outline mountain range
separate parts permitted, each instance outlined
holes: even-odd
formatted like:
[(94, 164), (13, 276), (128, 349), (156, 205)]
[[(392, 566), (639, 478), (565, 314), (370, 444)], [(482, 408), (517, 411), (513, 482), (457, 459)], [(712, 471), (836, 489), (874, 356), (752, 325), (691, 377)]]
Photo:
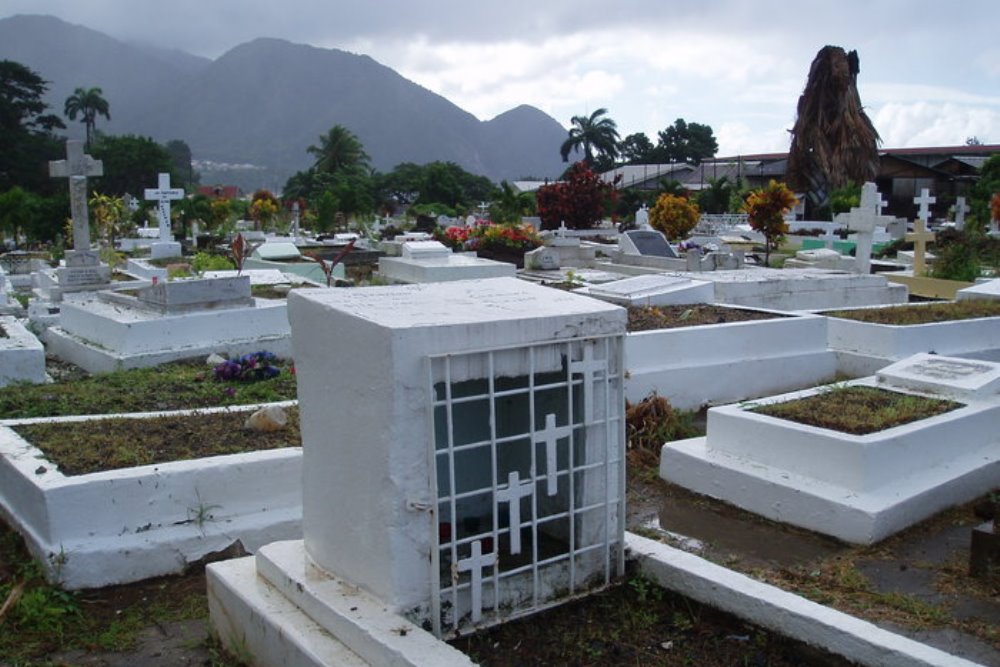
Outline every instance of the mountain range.
[[(558, 152), (567, 132), (557, 121), (537, 108), (522, 104), (485, 122), (367, 56), (264, 37), (239, 45), (213, 60), (182, 52), (123, 42), (91, 29), (48, 16), (20, 15), (0, 20), (0, 57), (27, 65), (50, 84), (45, 100), (53, 113), (62, 114), (64, 101), (78, 87), (100, 87), (110, 106), (111, 120), (98, 118), (97, 130), (112, 134), (138, 134), (162, 143), (177, 138), (189, 144), (205, 183), (237, 184), (247, 190), (263, 187), (279, 190), (289, 176), (313, 162), (306, 149), (335, 124), (342, 125), (358, 136), (376, 169), (387, 172), (402, 162), (448, 161), (493, 180), (556, 177), (565, 169)], [(66, 120), (68, 135), (82, 139), (83, 124)]]

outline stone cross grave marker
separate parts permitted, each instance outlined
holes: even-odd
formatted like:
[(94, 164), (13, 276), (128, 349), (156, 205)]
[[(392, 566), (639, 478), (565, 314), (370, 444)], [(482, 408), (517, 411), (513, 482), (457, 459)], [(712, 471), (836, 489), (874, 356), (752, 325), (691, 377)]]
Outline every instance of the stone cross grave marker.
[(881, 198), (875, 184), (867, 181), (863, 186), (859, 207), (852, 207), (849, 216), (848, 226), (857, 231), (857, 239), (855, 257), (855, 272), (864, 275), (870, 273), (872, 247), (875, 228), (881, 225), (887, 225), (893, 218), (889, 216), (881, 216), (881, 210), (885, 203)]
[(300, 207), (298, 201), (294, 201), (291, 210), (292, 215), (291, 228), (291, 235), (293, 239), (299, 239), (300, 211)]
[(648, 230), (652, 229), (649, 223), (649, 215), (647, 206), (644, 203), (641, 208), (637, 210), (635, 217), (635, 223), (637, 228), (641, 230)]
[(156, 201), (158, 205), (159, 238), (160, 242), (172, 242), (170, 215), (171, 201), (184, 198), (184, 189), (170, 187), (170, 173), (158, 173), (158, 187), (145, 189), (145, 200)]
[(955, 228), (959, 230), (963, 230), (965, 226), (965, 215), (971, 211), (970, 207), (966, 202), (966, 197), (958, 197), (954, 206), (955, 216)]
[(51, 177), (69, 178), (74, 251), (84, 254), (90, 250), (89, 223), (87, 201), (87, 176), (103, 176), (103, 164), (83, 152), (83, 142), (76, 140), (66, 140), (66, 160), (49, 161), (49, 172)]
[(934, 241), (936, 235), (925, 228), (925, 220), (919, 217), (914, 223), (914, 232), (905, 234), (905, 241), (914, 241), (913, 275), (918, 276), (923, 275), (925, 268), (925, 263), (926, 243)]
[(918, 217), (927, 225), (930, 221), (930, 204), (936, 203), (936, 197), (930, 196), (928, 188), (921, 188), (921, 194), (913, 199), (914, 203), (919, 205)]

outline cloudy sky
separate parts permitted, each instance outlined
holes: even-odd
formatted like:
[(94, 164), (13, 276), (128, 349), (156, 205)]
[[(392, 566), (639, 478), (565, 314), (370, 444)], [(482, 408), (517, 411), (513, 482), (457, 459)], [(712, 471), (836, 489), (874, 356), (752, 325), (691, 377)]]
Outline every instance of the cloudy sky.
[(239, 44), (261, 36), (366, 54), (485, 120), (522, 103), (539, 107), (567, 127), (571, 117), (605, 107), (623, 135), (644, 131), (651, 139), (679, 118), (712, 126), (722, 155), (788, 150), (788, 134), (812, 59), (821, 47), (830, 43), (860, 53), (860, 96), (886, 147), (957, 145), (974, 136), (985, 143), (1000, 144), (1000, 3), (996, 0), (957, 0), (948, 3), (928, 0), (710, 0), (703, 2), (648, 0), (573, 0), (481, 2), (460, 0), (289, 0), (268, 3), (229, 0), (0, 0), (0, 17), (21, 13), (50, 14), (124, 40), (153, 43), (213, 58)]

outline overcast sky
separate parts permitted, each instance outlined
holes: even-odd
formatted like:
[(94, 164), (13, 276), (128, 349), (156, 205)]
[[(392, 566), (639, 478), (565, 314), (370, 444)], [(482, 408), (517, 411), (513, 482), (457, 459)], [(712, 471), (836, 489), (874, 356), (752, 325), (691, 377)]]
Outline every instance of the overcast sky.
[(214, 58), (239, 44), (261, 36), (366, 54), (485, 120), (522, 103), (539, 107), (567, 127), (571, 117), (605, 107), (622, 135), (643, 131), (651, 138), (679, 118), (712, 126), (722, 155), (788, 150), (788, 133), (813, 57), (827, 43), (860, 53), (859, 95), (886, 147), (957, 145), (974, 136), (986, 143), (1000, 143), (1000, 0), (804, 0), (639, 1), (549, 0), (486, 2), (463, 0), (287, 0), (269, 3), (237, 0), (0, 0), (0, 17), (21, 13), (50, 14), (128, 41), (147, 42)]

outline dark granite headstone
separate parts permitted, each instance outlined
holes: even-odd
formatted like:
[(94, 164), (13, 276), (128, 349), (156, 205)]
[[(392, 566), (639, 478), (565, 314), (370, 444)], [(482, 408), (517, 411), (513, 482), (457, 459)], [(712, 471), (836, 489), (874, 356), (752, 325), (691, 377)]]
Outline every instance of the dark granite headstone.
[(643, 256), (648, 256), (672, 258), (678, 258), (677, 254), (669, 244), (663, 234), (657, 231), (649, 230), (633, 230), (624, 232), (623, 236), (626, 241), (623, 245), (623, 251), (627, 254), (637, 254)]

